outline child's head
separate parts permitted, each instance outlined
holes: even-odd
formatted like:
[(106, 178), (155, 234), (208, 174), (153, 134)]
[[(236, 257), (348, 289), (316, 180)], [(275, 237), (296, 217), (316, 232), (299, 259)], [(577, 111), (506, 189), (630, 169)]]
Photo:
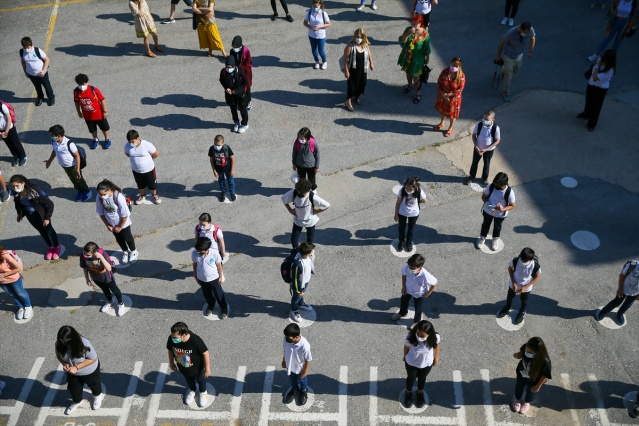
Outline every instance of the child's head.
[(508, 184), (508, 176), (507, 174), (503, 172), (498, 172), (493, 180), (493, 184), (496, 189), (503, 190)]
[(32, 47), (32, 41), (30, 37), (24, 37), (21, 39), (21, 43), (22, 47), (26, 49)]
[(207, 251), (208, 251), (212, 244), (211, 240), (207, 237), (202, 237), (197, 239), (197, 241), (194, 246), (198, 254), (203, 255), (205, 255)]
[(303, 196), (305, 196), (311, 192), (312, 186), (311, 182), (307, 179), (299, 179), (299, 180), (295, 185), (295, 189), (297, 193)]
[(324, 5), (323, 0), (312, 0), (312, 7), (317, 7), (323, 9), (324, 9)]
[(308, 141), (313, 137), (309, 128), (305, 127), (301, 128), (297, 135), (299, 139), (303, 139), (306, 141)]
[(408, 337), (408, 341), (415, 346), (420, 343), (426, 343), (429, 347), (434, 348), (437, 346), (437, 338), (435, 330), (431, 322), (426, 320), (422, 320), (415, 324), (412, 328), (409, 333)]
[(420, 188), (419, 183), (419, 179), (417, 176), (413, 176), (406, 179), (403, 186), (404, 191), (408, 194), (410, 194), (416, 191)]
[(140, 138), (140, 137), (139, 133), (135, 130), (132, 129), (127, 132), (126, 137), (128, 142), (131, 142)]
[(59, 137), (64, 137), (65, 133), (64, 129), (61, 125), (57, 124), (49, 128), (49, 132), (51, 136), (58, 138)]
[(83, 255), (86, 257), (90, 257), (97, 251), (99, 247), (98, 246), (95, 242), (89, 242), (84, 245), (83, 250)]
[(212, 221), (211, 215), (208, 213), (203, 213), (198, 217), (200, 227), (206, 230), (210, 229)]
[(175, 343), (179, 343), (181, 340), (180, 338), (185, 335), (190, 334), (190, 332), (187, 325), (183, 322), (176, 322), (171, 328), (171, 336), (174, 340)]
[(411, 270), (415, 270), (419, 271), (423, 266), (425, 262), (425, 258), (423, 255), (416, 253), (409, 258), (407, 262), (408, 265)]
[(533, 260), (535, 255), (535, 254), (534, 250), (528, 247), (527, 247), (523, 249), (522, 250), (519, 256), (519, 259), (524, 262), (529, 262)]
[(219, 146), (223, 146), (224, 144), (224, 137), (221, 135), (216, 135), (214, 139), (214, 145)]
[(75, 82), (79, 85), (84, 85), (88, 83), (89, 81), (88, 75), (84, 74), (81, 73), (75, 76)]
[(121, 192), (121, 189), (108, 179), (104, 179), (97, 185), (96, 189), (100, 197), (105, 198), (112, 195), (116, 191)]
[(311, 254), (314, 251), (315, 245), (311, 243), (307, 242), (302, 242), (299, 246), (299, 251), (302, 256), (307, 256)]
[(288, 325), (287, 325), (284, 330), (284, 335), (287, 342), (292, 343), (297, 343), (300, 339), (301, 334), (300, 333), (300, 328), (297, 323), (292, 323)]
[(18, 174), (11, 176), (10, 181), (12, 188), (15, 192), (16, 193), (21, 193), (25, 188), (29, 182), (27, 178), (25, 176)]

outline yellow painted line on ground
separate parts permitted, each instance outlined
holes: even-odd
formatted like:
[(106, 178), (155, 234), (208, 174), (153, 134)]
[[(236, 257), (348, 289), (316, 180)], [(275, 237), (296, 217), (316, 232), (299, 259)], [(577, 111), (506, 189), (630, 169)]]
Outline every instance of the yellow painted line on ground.
[(26, 6), (22, 6), (10, 8), (0, 9), (0, 13), (10, 12), (17, 11), (34, 9), (39, 8), (49, 7), (53, 6), (56, 7), (59, 5), (64, 5), (82, 3), (92, 1), (90, 0), (67, 0), (65, 1), (59, 1), (48, 3), (33, 5)]

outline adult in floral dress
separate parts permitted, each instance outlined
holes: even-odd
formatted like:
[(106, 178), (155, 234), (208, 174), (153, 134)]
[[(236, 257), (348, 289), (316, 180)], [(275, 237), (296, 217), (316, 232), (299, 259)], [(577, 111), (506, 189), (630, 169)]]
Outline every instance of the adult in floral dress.
[(421, 86), (419, 83), (424, 65), (428, 63), (430, 52), (430, 40), (428, 32), (428, 28), (423, 26), (423, 17), (420, 15), (414, 15), (411, 20), (412, 26), (406, 28), (404, 32), (399, 39), (402, 50), (398, 59), (398, 64), (406, 74), (407, 84), (403, 91), (407, 95), (414, 87), (415, 91), (415, 96), (413, 100), (415, 104), (419, 103), (421, 97), (420, 90)]
[(462, 70), (462, 63), (460, 58), (455, 57), (450, 61), (450, 66), (442, 70), (438, 79), (437, 88), (437, 96), (435, 104), (435, 109), (440, 113), (441, 119), (439, 124), (435, 128), (437, 131), (443, 129), (445, 122), (445, 118), (448, 117), (450, 121), (450, 125), (445, 134), (446, 137), (451, 136), (454, 130), (454, 123), (459, 116), (462, 102), (462, 92), (466, 83), (465, 75)]

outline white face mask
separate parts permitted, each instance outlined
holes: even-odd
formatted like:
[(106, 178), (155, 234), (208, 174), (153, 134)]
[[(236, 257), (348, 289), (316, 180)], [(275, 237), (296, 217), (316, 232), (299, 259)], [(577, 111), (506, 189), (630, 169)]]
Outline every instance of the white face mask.
[(488, 127), (492, 125), (492, 121), (487, 119), (483, 119), (482, 122), (483, 120), (483, 125), (486, 127)]
[(14, 194), (14, 196), (16, 196), (20, 194), (24, 189), (24, 186), (20, 186), (22, 187), (15, 187), (13, 188)]
[(222, 146), (214, 145), (214, 149), (217, 151), (220, 151), (222, 148)]
[(105, 200), (110, 197), (109, 196), (108, 194), (107, 194), (105, 195), (99, 195), (100, 198), (104, 200)]
[(302, 138), (298, 138), (298, 140), (300, 143), (301, 144), (305, 144), (307, 141), (306, 140)]
[(420, 337), (417, 335), (416, 334), (416, 339), (420, 342), (425, 342), (427, 339), (427, 337)]
[(235, 70), (235, 67), (231, 68), (227, 67), (226, 70), (228, 73), (233, 74)]
[(211, 229), (211, 225), (210, 224), (208, 225), (200, 225), (200, 229), (206, 231), (210, 230)]
[(132, 148), (136, 148), (136, 142), (134, 141), (130, 141), (132, 142), (129, 142)]
[(525, 351), (525, 357), (530, 359), (534, 358), (535, 354), (533, 353), (531, 353), (527, 351)]
[(522, 262), (523, 265), (528, 266), (533, 262), (531, 261), (527, 261), (529, 262)]
[(409, 190), (405, 190), (406, 193), (410, 195), (414, 193), (414, 190), (410, 190), (409, 192)]
[(355, 43), (357, 44), (361, 44), (363, 40), (362, 38), (355, 38)]
[(89, 85), (79, 85), (77, 86), (79, 90), (83, 92), (83, 91), (87, 90), (88, 86)]
[(413, 270), (415, 269), (410, 269), (410, 272), (414, 275), (418, 275), (421, 271), (421, 269)]
[(237, 48), (232, 48), (233, 51), (237, 53), (238, 52), (243, 48), (241, 47), (235, 47)]

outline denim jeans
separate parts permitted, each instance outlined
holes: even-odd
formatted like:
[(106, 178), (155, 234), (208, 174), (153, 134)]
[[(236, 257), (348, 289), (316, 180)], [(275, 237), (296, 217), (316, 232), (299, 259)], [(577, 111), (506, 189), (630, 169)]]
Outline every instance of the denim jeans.
[[(198, 375), (194, 376), (189, 376), (183, 375), (187, 383), (189, 390), (196, 392), (199, 387), (199, 392), (207, 392), (206, 382), (206, 378), (204, 376), (204, 369)], [(197, 383), (197, 388), (196, 386)]]
[(298, 389), (302, 391), (307, 391), (307, 384), (308, 380), (306, 375), (304, 378), (300, 378), (300, 373), (296, 373), (290, 372), (289, 377), (291, 383), (292, 389)]
[[(299, 244), (299, 238), (301, 234), (303, 228), (293, 223), (293, 227), (291, 237), (291, 242), (293, 249), (298, 248)], [(315, 226), (310, 227), (306, 227), (307, 235), (307, 242), (312, 243), (314, 235), (315, 230)]]
[(201, 288), (209, 309), (213, 310), (216, 302), (220, 304), (221, 312), (224, 313), (228, 313), (228, 306), (222, 286), (219, 283), (219, 278), (209, 282), (202, 281), (198, 279), (197, 281)]
[(607, 36), (601, 42), (597, 49), (597, 54), (601, 55), (609, 44), (610, 42), (614, 40), (612, 47), (613, 51), (617, 51), (624, 37), (624, 32), (629, 18), (620, 18), (616, 17)]
[[(300, 305), (305, 303), (304, 296), (298, 296), (300, 295), (293, 290), (292, 289), (291, 306), (291, 311), (295, 312), (298, 311)], [(301, 288), (301, 292), (305, 294), (308, 289), (310, 283), (304, 283)]]
[(235, 186), (234, 177), (227, 172), (218, 171), (218, 182), (220, 189), (222, 193), (227, 193), (226, 187), (228, 182), (229, 190), (231, 194), (235, 194)]
[(600, 313), (601, 315), (605, 315), (612, 311), (615, 307), (621, 306), (616, 314), (619, 315), (624, 314), (633, 304), (639, 297), (639, 295), (635, 296), (628, 296), (624, 294), (622, 297), (616, 297), (612, 300), (604, 307), (602, 309)]
[(0, 284), (0, 288), (1, 288), (12, 297), (16, 305), (19, 308), (32, 307), (29, 296), (23, 286), (23, 281), (21, 276), (18, 280), (13, 283), (5, 284)]
[(518, 374), (516, 378), (515, 397), (517, 400), (521, 400), (525, 388), (526, 394), (524, 402), (531, 403), (534, 399), (534, 393), (530, 389), (533, 385), (529, 379), (523, 377)]
[(320, 39), (314, 38), (309, 36), (309, 40), (311, 45), (311, 50), (314, 58), (316, 62), (320, 62), (320, 56), (322, 63), (327, 61), (325, 50), (325, 45), (326, 39)]

